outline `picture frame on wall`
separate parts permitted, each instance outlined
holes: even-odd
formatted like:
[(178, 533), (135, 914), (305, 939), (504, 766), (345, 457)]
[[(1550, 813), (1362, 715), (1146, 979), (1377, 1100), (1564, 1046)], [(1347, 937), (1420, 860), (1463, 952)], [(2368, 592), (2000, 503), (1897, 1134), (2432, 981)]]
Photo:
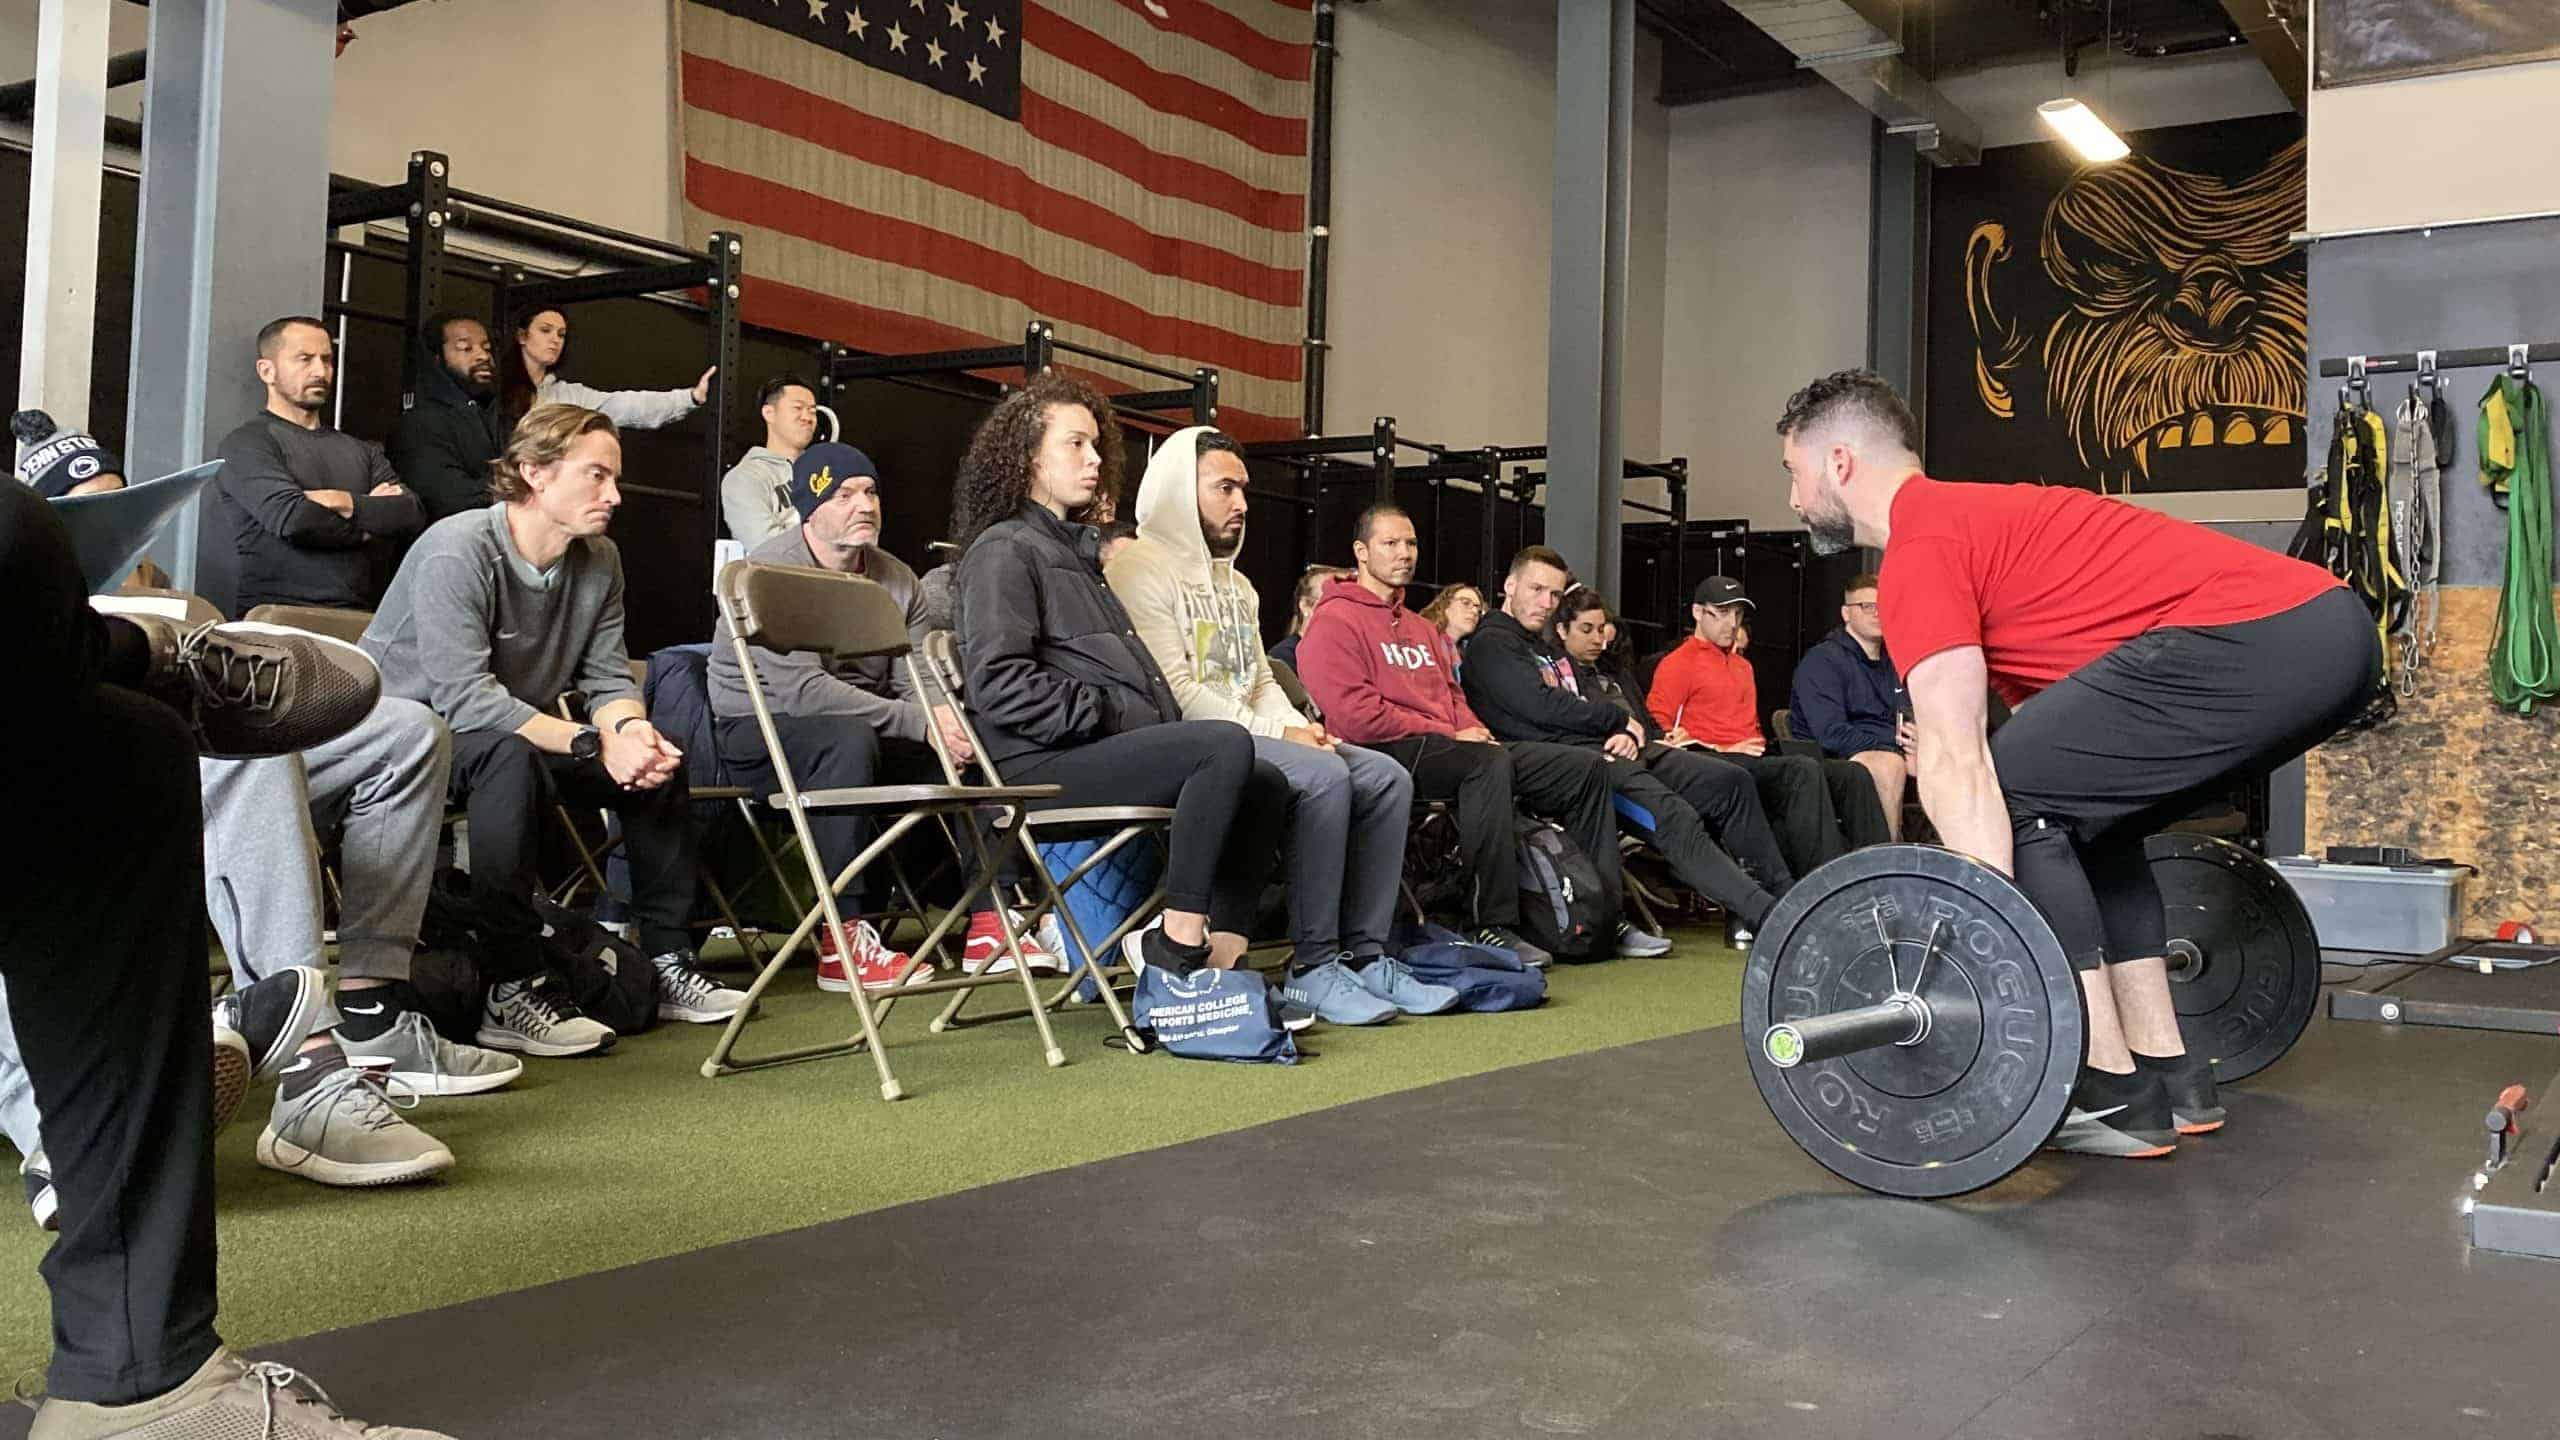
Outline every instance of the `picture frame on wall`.
[(2560, 0), (2315, 0), (2313, 11), (2314, 84), (2318, 88), (2336, 88), (2414, 77), (2560, 59)]

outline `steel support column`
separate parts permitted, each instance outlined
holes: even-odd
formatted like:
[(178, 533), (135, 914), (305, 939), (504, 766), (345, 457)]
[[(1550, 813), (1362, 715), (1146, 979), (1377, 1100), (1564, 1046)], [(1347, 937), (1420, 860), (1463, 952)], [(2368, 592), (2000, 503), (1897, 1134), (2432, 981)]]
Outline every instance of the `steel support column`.
[[(337, 8), (332, 0), (158, 0), (151, 7), (127, 441), (128, 465), (135, 476), (155, 476), (205, 460), (221, 435), (261, 408), (264, 397), (253, 370), (255, 333), (268, 321), (287, 314), (317, 314), (322, 305), (330, 152), (326, 123), (278, 123), (277, 116), (326, 117), (331, 113)], [(179, 583), (228, 609), (232, 585), (228, 537), (204, 534), (200, 508), (186, 512), (154, 553)]]
[(1619, 592), (1622, 467), (1621, 395), (1630, 215), (1635, 0), (1557, 0), (1558, 27), (1549, 358), (1547, 537), (1582, 577), (1615, 603)]
[(1926, 386), (1926, 291), (1928, 263), (1930, 184), (1934, 170), (1906, 136), (1890, 134), (1880, 121), (1873, 128), (1868, 366), (1897, 387), (1920, 414)]
[(110, 7), (91, 0), (41, 0), (37, 31), (35, 98), (18, 408), (46, 409), (65, 430), (88, 430), (104, 144)]

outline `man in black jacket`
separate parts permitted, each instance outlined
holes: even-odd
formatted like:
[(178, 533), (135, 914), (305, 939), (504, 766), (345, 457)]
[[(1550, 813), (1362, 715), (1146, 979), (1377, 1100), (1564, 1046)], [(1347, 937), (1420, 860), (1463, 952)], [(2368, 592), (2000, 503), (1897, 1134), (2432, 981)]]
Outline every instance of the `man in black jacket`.
[(261, 604), (276, 603), (368, 610), (380, 599), (388, 544), (405, 542), (425, 527), (424, 512), (379, 447), (338, 431), (322, 418), (334, 394), (335, 350), (329, 331), (315, 318), (286, 317), (267, 324), (258, 335), (256, 370), (266, 389), (265, 410), (228, 433), (216, 450), (224, 465), (218, 480), (219, 507), (233, 531), (237, 568), (230, 612), (241, 615)]
[[(1793, 881), (1778, 853), (1748, 774), (1653, 743), (1641, 725), (1606, 699), (1581, 693), (1575, 667), (1553, 647), (1546, 632), (1572, 577), (1561, 555), (1542, 545), (1519, 551), (1504, 582), (1502, 608), (1487, 615), (1467, 643), (1461, 681), (1470, 706), (1496, 736), (1507, 742), (1533, 741), (1598, 747), (1609, 756), (1609, 775), (1622, 825), (1661, 851), (1681, 881), (1726, 909), (1741, 929), (1754, 929), (1774, 902), (1770, 887), (1783, 888)], [(1711, 818), (1719, 833), (1747, 838), (1757, 851), (1763, 880), (1757, 881), (1711, 838), (1701, 816)]]
[(1122, 438), (1107, 402), (1090, 387), (1064, 376), (1044, 374), (999, 404), (972, 438), (955, 486), (954, 535), (964, 547), (955, 592), (955, 622), (966, 696), (986, 761), (1009, 784), (1061, 784), (1063, 806), (1113, 804), (1173, 807), (1161, 925), (1131, 936), (1136, 957), (1182, 975), (1213, 962), (1210, 934), (1217, 934), (1220, 964), (1240, 956), (1280, 842), (1289, 789), (1277, 769), (1257, 763), (1245, 728), (1221, 721), (1185, 721), (1163, 674), (1100, 573), (1094, 516), (1122, 472)]
[(494, 354), (488, 332), (480, 319), (449, 312), (431, 319), (422, 336), (429, 358), (414, 405), (398, 422), (388, 451), (394, 467), (425, 506), (430, 521), (490, 504), (491, 466), (504, 447), (498, 408)]

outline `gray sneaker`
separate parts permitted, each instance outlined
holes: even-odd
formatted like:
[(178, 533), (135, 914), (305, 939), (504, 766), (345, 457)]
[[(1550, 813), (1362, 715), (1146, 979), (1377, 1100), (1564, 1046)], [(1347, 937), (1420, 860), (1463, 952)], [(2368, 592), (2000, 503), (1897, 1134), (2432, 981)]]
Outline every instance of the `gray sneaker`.
[(499, 983), (488, 990), (475, 1039), (479, 1046), (548, 1058), (580, 1056), (611, 1049), (618, 1032), (583, 1014), (555, 983), (539, 978)]
[[(259, 1138), (256, 1154), (261, 1165), (335, 1187), (372, 1187), (427, 1179), (453, 1166), (454, 1156), (445, 1146), (407, 1121), (385, 1090), (386, 1080), (378, 1068), (346, 1065), (326, 1075), (300, 1097), (288, 1100), (280, 1089), (271, 1121)], [(298, 1057), (297, 1066), (312, 1057)]]
[(250, 622), (186, 626), (154, 615), (123, 615), (149, 638), (152, 656), (143, 689), (177, 708), (195, 731), (200, 755), (241, 758), (294, 753), (338, 738), (366, 718), (380, 697), (380, 674), (369, 656), (357, 646), (281, 626)]
[(1382, 955), (1358, 961), (1346, 954), (1343, 959), (1366, 990), (1408, 1015), (1437, 1015), (1455, 1009), (1462, 997), (1454, 988), (1422, 980), (1398, 958)]
[(1287, 979), (1281, 989), (1282, 1011), (1311, 1014), (1329, 1024), (1358, 1026), (1389, 1022), (1402, 1013), (1397, 1005), (1372, 992), (1338, 957)]
[(726, 1022), (748, 1003), (746, 992), (722, 986), (698, 969), (691, 952), (678, 951), (654, 957), (652, 963), (657, 973), (659, 1019), (701, 1024)]
[(452, 1042), (438, 1034), (422, 1013), (409, 1010), (380, 1035), (368, 1041), (356, 1041), (337, 1031), (339, 1042), (351, 1065), (383, 1067), (391, 1084), (416, 1095), (446, 1097), (480, 1094), (507, 1086), (523, 1074), (523, 1061), (493, 1050)]
[(1667, 937), (1644, 930), (1630, 921), (1622, 920), (1618, 929), (1615, 954), (1622, 958), (1653, 958), (1669, 953), (1673, 944)]
[(269, 1362), (251, 1364), (227, 1349), (219, 1349), (192, 1378), (166, 1395), (131, 1405), (106, 1406), (55, 1399), (47, 1399), (34, 1417), (29, 1440), (204, 1440), (208, 1437), (253, 1437), (257, 1440), (453, 1440), (443, 1433), (411, 1428), (368, 1425), (340, 1414), (318, 1385), (289, 1367)]

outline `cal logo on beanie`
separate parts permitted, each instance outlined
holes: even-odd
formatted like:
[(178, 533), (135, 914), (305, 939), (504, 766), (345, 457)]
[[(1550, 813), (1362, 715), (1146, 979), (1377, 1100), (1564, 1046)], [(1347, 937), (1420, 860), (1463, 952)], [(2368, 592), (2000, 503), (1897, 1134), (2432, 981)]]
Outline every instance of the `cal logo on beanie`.
[(60, 430), (48, 412), (27, 409), (13, 415), (10, 429), (21, 444), (31, 447), (19, 462), (18, 477), (46, 498), (58, 498), (102, 474), (122, 478), (121, 460), (87, 433)]
[(835, 495), (844, 482), (855, 477), (879, 478), (876, 466), (865, 453), (851, 446), (836, 442), (826, 442), (811, 446), (794, 462), (790, 498), (804, 523), (822, 505)]

